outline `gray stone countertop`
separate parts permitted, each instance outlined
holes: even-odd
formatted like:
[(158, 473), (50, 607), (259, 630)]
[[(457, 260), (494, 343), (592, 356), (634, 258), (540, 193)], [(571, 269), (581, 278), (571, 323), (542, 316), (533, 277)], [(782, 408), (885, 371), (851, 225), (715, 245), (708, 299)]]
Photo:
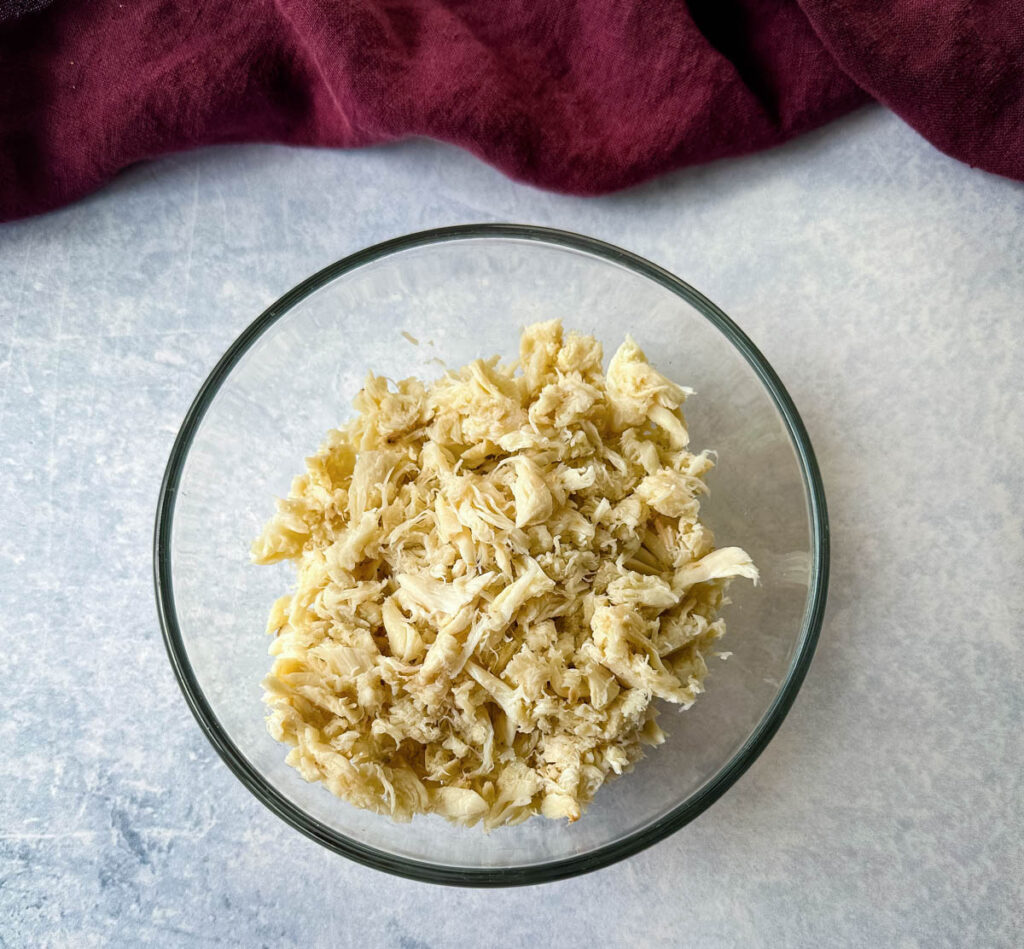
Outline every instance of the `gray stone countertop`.
[[(1022, 919), (1024, 558), (1024, 187), (957, 164), (882, 109), (869, 109), (779, 150), (678, 173), (629, 192), (593, 201), (552, 195), (514, 184), (467, 155), (426, 141), (352, 152), (236, 147), (205, 150), (134, 167), (98, 194), (56, 213), (0, 227), (0, 625), (6, 670), (0, 712), (0, 946), (392, 946), (416, 949), (488, 946), (1019, 946)], [(686, 829), (628, 861), (579, 879), (511, 891), (443, 890), (361, 868), (303, 838), (260, 805), (223, 765), (188, 712), (163, 653), (151, 586), (151, 530), (159, 483), (175, 432), (197, 388), (229, 343), (268, 303), (324, 264), (390, 236), (439, 225), (498, 219), (572, 228), (627, 247), (673, 270), (715, 300), (748, 332), (778, 371), (805, 419), (824, 474), (833, 531), (832, 590), (819, 650), (795, 707), (767, 751), (728, 794)]]

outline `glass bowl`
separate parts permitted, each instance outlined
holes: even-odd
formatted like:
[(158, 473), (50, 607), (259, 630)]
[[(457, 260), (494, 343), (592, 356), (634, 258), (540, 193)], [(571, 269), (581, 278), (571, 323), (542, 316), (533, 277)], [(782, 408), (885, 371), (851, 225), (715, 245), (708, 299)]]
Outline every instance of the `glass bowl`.
[[(175, 441), (161, 489), (155, 531), (155, 584), (160, 619), (170, 660), (193, 715), (228, 766), (263, 803), (295, 828), (346, 857), (383, 870), (427, 881), (467, 885), (529, 884), (592, 871), (648, 846), (693, 820), (729, 788), (765, 747), (791, 705), (812, 657), (825, 605), (828, 565), (828, 529), (822, 485), (807, 434), (780, 380), (752, 343), (724, 313), (680, 279), (631, 253), (596, 240), (555, 230), (520, 225), (470, 225), (409, 235), (368, 248), (322, 270), (282, 297), (241, 334), (203, 384)], [(264, 625), (271, 602), (294, 581), (287, 565), (252, 567), (248, 546), (326, 432), (351, 413), (350, 402), (369, 368), (398, 379), (413, 374), (429, 378), (483, 355), (514, 357), (522, 326), (552, 316), (601, 339), (609, 355), (630, 332), (662, 372), (697, 392), (685, 405), (693, 446), (719, 452), (702, 513), (720, 545), (744, 546), (761, 570), (761, 586), (734, 581), (726, 609), (728, 661), (712, 661), (706, 692), (688, 712), (666, 709), (659, 722), (670, 736), (630, 773), (604, 786), (582, 819), (572, 825), (538, 818), (487, 834), (428, 816), (404, 825), (348, 805), (285, 764), (286, 750), (265, 732), (261, 682), (271, 665)]]

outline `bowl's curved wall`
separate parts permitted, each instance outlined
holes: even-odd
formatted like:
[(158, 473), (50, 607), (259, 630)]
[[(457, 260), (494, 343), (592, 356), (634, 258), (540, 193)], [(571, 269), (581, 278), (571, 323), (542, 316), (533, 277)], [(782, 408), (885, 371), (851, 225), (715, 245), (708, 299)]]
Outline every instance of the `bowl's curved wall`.
[[(479, 882), (520, 881), (573, 872), (572, 860), (590, 854), (579, 870), (631, 851), (698, 813), (743, 769), (780, 720), (809, 660), (823, 605), (827, 536), (820, 486), (800, 423), (764, 362), (703, 300), (665, 274), (653, 280), (640, 262), (581, 239), (538, 231), (476, 227), (436, 242), (414, 242), (380, 257), (373, 248), (353, 270), (343, 261), (318, 289), (300, 288), (266, 313), (228, 355), (193, 408), (169, 468), (157, 539), (158, 594), (170, 650), (193, 706), (243, 779), (285, 816), (330, 845), (349, 850), (348, 841), (392, 855), (400, 872), (437, 877), (425, 865), (467, 870)], [(713, 662), (705, 695), (685, 714), (666, 709), (660, 722), (671, 737), (631, 774), (605, 787), (583, 819), (573, 826), (538, 819), (487, 835), (423, 817), (406, 826), (356, 809), (303, 780), (283, 762), (286, 751), (264, 732), (260, 682), (270, 667), (264, 627), (269, 604), (292, 582), (287, 567), (251, 567), (248, 546), (325, 432), (350, 413), (350, 403), (368, 368), (394, 377), (431, 376), (493, 352), (513, 360), (521, 326), (553, 317), (600, 338), (608, 356), (630, 332), (661, 371), (698, 392), (685, 406), (694, 447), (719, 451), (704, 510), (719, 544), (745, 546), (762, 572), (760, 588), (736, 581), (726, 610), (728, 662)], [(512, 878), (501, 872), (514, 867), (526, 871)], [(354, 855), (380, 863), (369, 851)]]

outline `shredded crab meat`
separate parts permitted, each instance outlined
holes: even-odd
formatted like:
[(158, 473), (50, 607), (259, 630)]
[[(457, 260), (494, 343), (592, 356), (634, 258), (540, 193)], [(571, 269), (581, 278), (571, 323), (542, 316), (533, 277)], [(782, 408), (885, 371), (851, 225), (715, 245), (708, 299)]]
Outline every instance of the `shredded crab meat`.
[(703, 689), (706, 658), (725, 629), (717, 615), (730, 577), (758, 578), (748, 554), (736, 547), (715, 549), (712, 534), (698, 519), (704, 476), (714, 463), (708, 452), (692, 453), (681, 406), (689, 392), (656, 371), (629, 337), (604, 370), (601, 344), (552, 320), (524, 330), (517, 363), (478, 360), (428, 386), (414, 378), (393, 384), (372, 373), (354, 401), (356, 417), (328, 436), (252, 548), (256, 563), (294, 561), (298, 574), (295, 591), (275, 602), (269, 618), (274, 668), (264, 684), (270, 734), (291, 747), (288, 763), (351, 803), (404, 821), (422, 812), (490, 828), (537, 816), (576, 821), (606, 779), (630, 770), (647, 747), (663, 742), (654, 699), (688, 708)]

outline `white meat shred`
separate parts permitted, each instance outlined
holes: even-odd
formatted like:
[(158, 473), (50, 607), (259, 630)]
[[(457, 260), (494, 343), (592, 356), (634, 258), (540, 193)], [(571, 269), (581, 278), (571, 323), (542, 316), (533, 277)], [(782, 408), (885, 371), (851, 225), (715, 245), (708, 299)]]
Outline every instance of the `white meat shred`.
[(681, 405), (689, 392), (658, 373), (628, 336), (603, 374), (601, 344), (552, 320), (525, 329), (517, 363), (480, 359), (428, 386), (411, 377), (393, 385), (372, 373), (354, 400), (355, 419), (328, 436), (252, 548), (254, 562), (295, 561), (297, 589), (274, 603), (268, 626), (275, 662), (264, 684), (270, 734), (292, 747), (287, 759), (302, 775), (356, 805), (403, 820), (428, 811), (463, 824), (496, 827), (539, 815), (576, 821), (605, 779), (631, 769), (646, 746), (662, 743), (654, 698), (688, 708), (703, 689), (706, 657), (725, 628), (716, 616), (730, 577), (759, 577), (743, 549), (713, 547), (712, 534), (698, 519), (702, 479), (713, 463), (707, 452), (691, 454)]

